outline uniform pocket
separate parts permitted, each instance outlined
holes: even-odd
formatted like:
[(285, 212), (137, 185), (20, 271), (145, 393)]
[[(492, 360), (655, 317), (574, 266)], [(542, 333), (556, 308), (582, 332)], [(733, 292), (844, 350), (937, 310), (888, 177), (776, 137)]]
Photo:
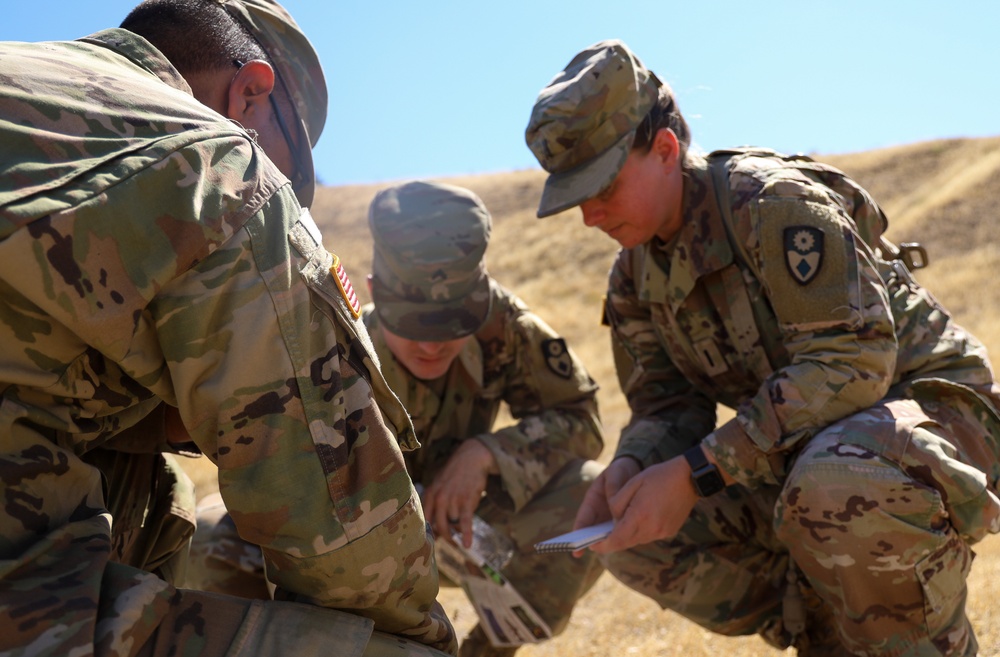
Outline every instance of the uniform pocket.
[(967, 590), (966, 583), (971, 567), (973, 556), (972, 551), (956, 533), (950, 531), (948, 540), (938, 549), (920, 560), (916, 565), (916, 576), (922, 587), (924, 595), (924, 610), (929, 636), (937, 636), (952, 626), (958, 617), (964, 613), (964, 604)]

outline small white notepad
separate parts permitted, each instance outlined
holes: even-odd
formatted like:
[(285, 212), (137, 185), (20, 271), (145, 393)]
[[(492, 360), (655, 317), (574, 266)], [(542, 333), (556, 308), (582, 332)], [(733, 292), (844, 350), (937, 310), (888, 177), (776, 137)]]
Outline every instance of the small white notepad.
[(536, 551), (540, 553), (572, 551), (579, 550), (606, 539), (614, 527), (614, 521), (610, 520), (602, 523), (570, 532), (535, 544)]

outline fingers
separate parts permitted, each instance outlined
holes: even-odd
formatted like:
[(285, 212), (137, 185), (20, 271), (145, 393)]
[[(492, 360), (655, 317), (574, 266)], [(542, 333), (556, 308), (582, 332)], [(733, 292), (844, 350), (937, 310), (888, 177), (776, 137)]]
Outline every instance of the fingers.
[(604, 482), (599, 476), (590, 486), (579, 508), (574, 522), (573, 529), (579, 529), (593, 525), (611, 518), (611, 514), (607, 503)]
[(472, 532), (472, 520), (475, 509), (473, 497), (446, 486), (439, 486), (431, 484), (425, 493), (424, 509), (426, 518), (431, 524), (436, 536), (441, 536), (449, 540), (453, 540), (453, 532), (460, 532), (463, 536), (463, 542), (468, 548), (471, 544)]
[(458, 529), (460, 530), (462, 537), (462, 544), (467, 548), (471, 547), (473, 536), (473, 532), (472, 527), (473, 523), (472, 519), (474, 514), (470, 511), (461, 513), (459, 525)]
[(605, 475), (607, 495), (609, 498), (616, 493), (629, 481), (636, 477), (641, 471), (641, 467), (635, 460), (630, 457), (621, 457), (614, 460), (602, 474)]

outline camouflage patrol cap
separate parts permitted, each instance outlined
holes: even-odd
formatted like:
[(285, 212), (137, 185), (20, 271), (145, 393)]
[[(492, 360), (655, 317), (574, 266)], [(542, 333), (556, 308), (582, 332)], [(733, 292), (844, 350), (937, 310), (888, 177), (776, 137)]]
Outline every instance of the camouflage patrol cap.
[(288, 115), (286, 107), (279, 103), (274, 104), (287, 139), (289, 130), (294, 130), (301, 134), (297, 144), (289, 142), (299, 170), (300, 180), (293, 180), (297, 196), (304, 206), (311, 204), (315, 189), (315, 177), (311, 150), (316, 144), (323, 130), (327, 115), (328, 95), (324, 76), (316, 51), (289, 13), (274, 0), (215, 0), (250, 32), (270, 58), (276, 72), (276, 87), (290, 100), (294, 115)]
[(484, 258), (491, 230), (491, 218), (482, 201), (472, 191), (449, 185), (417, 181), (380, 191), (369, 207), (369, 224), (374, 243), (372, 271), (372, 296), (378, 318), (390, 332), (404, 338), (419, 341), (447, 341), (470, 335), (482, 326), (490, 310), (491, 302), (490, 280), (486, 270)]
[(620, 40), (610, 40), (597, 43), (582, 51), (541, 91), (535, 103), (525, 134), (527, 144), (548, 174), (537, 214), (541, 219), (575, 206), (596, 195), (613, 182), (631, 149), (636, 129), (656, 103), (661, 83)]

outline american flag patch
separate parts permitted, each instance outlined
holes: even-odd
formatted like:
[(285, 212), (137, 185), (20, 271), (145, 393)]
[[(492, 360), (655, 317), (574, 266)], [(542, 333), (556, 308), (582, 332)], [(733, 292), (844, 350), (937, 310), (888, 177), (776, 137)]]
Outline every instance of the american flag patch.
[(333, 263), (330, 269), (331, 274), (336, 282), (341, 293), (353, 315), (354, 319), (360, 318), (360, 303), (348, 276), (338, 256), (333, 255)]

